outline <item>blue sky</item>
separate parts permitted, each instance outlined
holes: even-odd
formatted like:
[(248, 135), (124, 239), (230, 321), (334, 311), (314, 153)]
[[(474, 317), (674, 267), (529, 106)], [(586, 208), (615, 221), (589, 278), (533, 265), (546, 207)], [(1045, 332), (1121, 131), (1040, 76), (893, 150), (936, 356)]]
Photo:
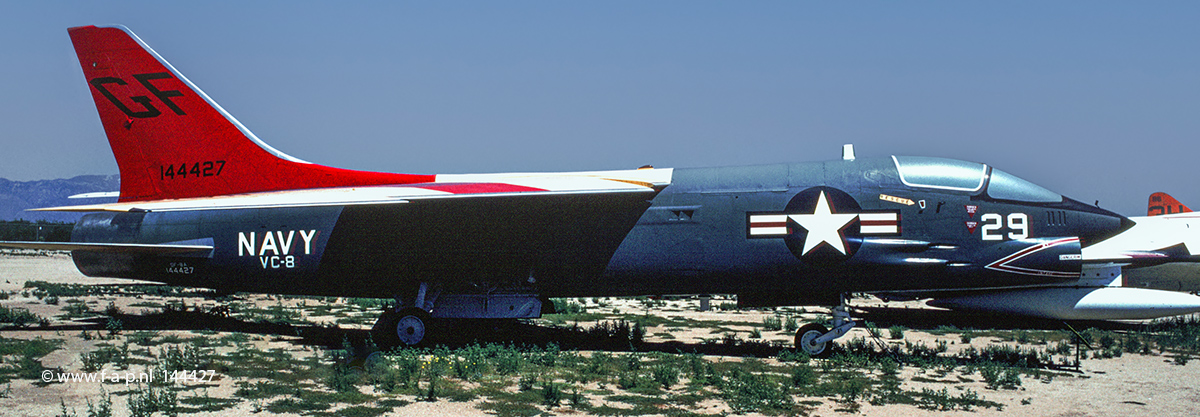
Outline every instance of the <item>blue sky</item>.
[(1200, 209), (1199, 173), (1193, 166), (1200, 149), (1200, 3), (1188, 2), (668, 2), (398, 2), (376, 3), (253, 2), (0, 2), (0, 155), (0, 177), (23, 181), (117, 171), (65, 29), (73, 25), (124, 23), (266, 142), (298, 158), (343, 168), (418, 173), (449, 173), (621, 169), (650, 164), (660, 167), (694, 167), (838, 159), (842, 143), (855, 143), (859, 156), (930, 155), (985, 162), (1066, 195), (1129, 215), (1143, 215), (1148, 193), (1163, 190)]

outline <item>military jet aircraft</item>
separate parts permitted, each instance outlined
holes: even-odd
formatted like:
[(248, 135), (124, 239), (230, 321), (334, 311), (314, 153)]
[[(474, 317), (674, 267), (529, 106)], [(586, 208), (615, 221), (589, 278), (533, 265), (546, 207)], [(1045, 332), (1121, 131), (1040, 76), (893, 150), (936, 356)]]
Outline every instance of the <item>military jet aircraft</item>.
[(913, 155), (858, 159), (847, 145), (840, 160), (752, 166), (685, 169), (647, 168), (599, 172), (424, 175), (351, 171), (301, 161), (268, 146), (124, 26), (72, 28), (68, 29), (121, 173), (118, 202), (46, 209), (85, 212), (67, 243), (3, 242), (2, 246), (71, 250), (76, 267), (84, 274), (235, 291), (309, 295), (395, 298), (397, 304), (375, 324), (377, 342), (422, 343), (435, 318), (509, 319), (539, 317), (545, 297), (571, 297), (737, 293), (739, 306), (816, 305), (833, 307), (831, 328), (815, 322), (798, 329), (795, 345), (816, 356), (855, 325), (845, 304), (848, 293), (867, 293), (890, 299), (932, 299), (933, 305), (1066, 319), (1126, 319), (1159, 317), (1200, 311), (1200, 296), (1120, 286), (1122, 268), (1198, 259), (1190, 219), (1153, 226), (1071, 199), (985, 164)]

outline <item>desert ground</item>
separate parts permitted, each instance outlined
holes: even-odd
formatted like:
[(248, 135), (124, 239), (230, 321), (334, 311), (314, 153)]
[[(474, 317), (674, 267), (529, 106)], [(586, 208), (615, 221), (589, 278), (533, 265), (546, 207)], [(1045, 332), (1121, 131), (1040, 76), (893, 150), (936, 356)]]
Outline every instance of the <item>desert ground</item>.
[(201, 291), (82, 276), (64, 252), (0, 251), (0, 378), (0, 415), (361, 415), (365, 416), (496, 415), (881, 415), (893, 416), (1022, 414), (1044, 416), (1197, 415), (1200, 366), (1189, 361), (1198, 353), (1194, 319), (1156, 327), (1143, 323), (1069, 323), (962, 315), (909, 303), (854, 299), (855, 318), (872, 324), (848, 332), (828, 359), (808, 358), (789, 349), (795, 326), (828, 320), (827, 309), (809, 307), (737, 310), (733, 299), (717, 296), (710, 311), (701, 311), (695, 297), (556, 299), (563, 313), (519, 323), (458, 323), (447, 325), (431, 347), (379, 351), (366, 336), (384, 300), (241, 294), (218, 298)]

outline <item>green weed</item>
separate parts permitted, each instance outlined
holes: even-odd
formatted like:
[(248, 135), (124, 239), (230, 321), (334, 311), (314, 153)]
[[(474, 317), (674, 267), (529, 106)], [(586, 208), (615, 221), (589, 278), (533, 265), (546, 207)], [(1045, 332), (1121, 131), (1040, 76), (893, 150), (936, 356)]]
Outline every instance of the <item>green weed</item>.
[(767, 316), (762, 319), (763, 323), (763, 327), (768, 331), (778, 331), (783, 329), (783, 322), (780, 316), (773, 315), (771, 316)]
[(9, 323), (17, 327), (25, 327), (31, 324), (44, 322), (44, 319), (26, 309), (20, 308), (12, 308), (5, 306), (0, 306), (0, 323)]
[(797, 406), (791, 396), (782, 385), (767, 377), (738, 370), (734, 370), (728, 374), (721, 385), (722, 394), (728, 404), (735, 413), (760, 412), (765, 414), (780, 413), (790, 413)]

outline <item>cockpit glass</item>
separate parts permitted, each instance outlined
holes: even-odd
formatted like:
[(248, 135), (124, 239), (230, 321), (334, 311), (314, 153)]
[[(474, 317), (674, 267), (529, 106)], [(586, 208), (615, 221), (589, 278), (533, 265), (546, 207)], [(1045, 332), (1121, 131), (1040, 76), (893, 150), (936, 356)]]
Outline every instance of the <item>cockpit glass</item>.
[(1059, 194), (1000, 170), (992, 168), (991, 177), (987, 187), (987, 193), (990, 198), (1028, 202), (1051, 203), (1063, 202), (1063, 197)]
[(987, 165), (959, 160), (929, 157), (893, 156), (902, 182), (907, 186), (934, 188), (952, 190), (972, 192), (978, 191), (983, 187), (987, 170)]

